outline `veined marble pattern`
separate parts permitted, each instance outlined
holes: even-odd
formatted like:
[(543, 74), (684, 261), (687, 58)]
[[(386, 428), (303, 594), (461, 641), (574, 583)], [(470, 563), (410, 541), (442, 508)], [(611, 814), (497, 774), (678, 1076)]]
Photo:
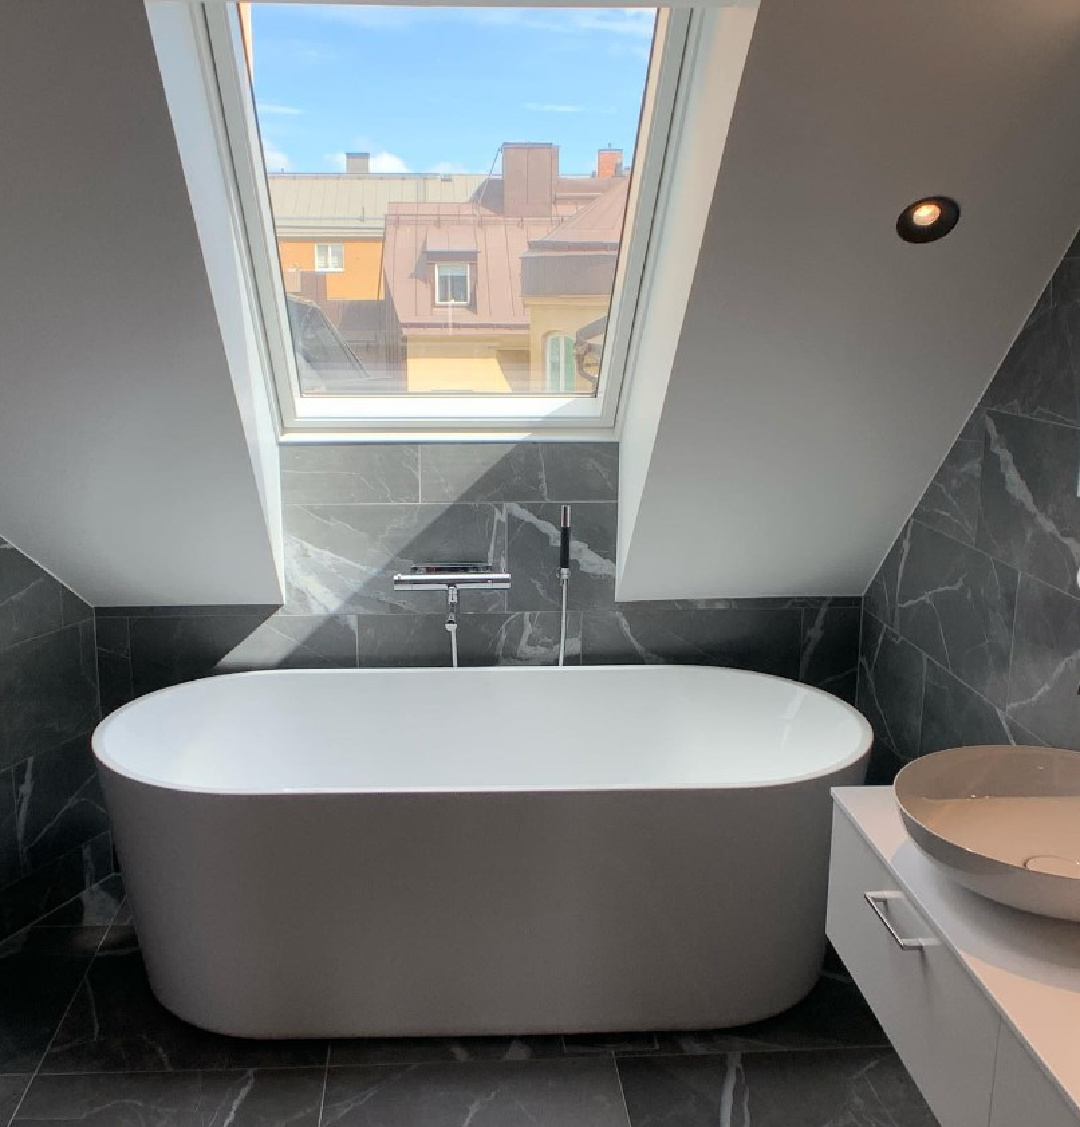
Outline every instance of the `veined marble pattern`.
[(96, 664), (93, 647), (93, 622), (62, 628), (39, 637), (13, 645), (0, 653), (0, 767), (11, 765), (40, 752), (50, 750), (89, 731), (95, 725), (98, 715)]
[(114, 862), (111, 834), (105, 831), (55, 859), (36, 867), (2, 890), (0, 894), (0, 939), (13, 934), (59, 909), (72, 904), (114, 873)]
[(322, 1123), (324, 1127), (382, 1127), (387, 1124), (432, 1127), (628, 1127), (615, 1061), (609, 1059), (559, 1059), (517, 1062), (390, 1065), (335, 1069), (328, 1073)]
[(301, 504), (418, 502), (420, 498), (419, 447), (414, 444), (364, 444), (343, 445), (286, 445), (281, 448), (282, 498), (284, 504)]
[(794, 609), (733, 608), (721, 610), (669, 610), (646, 603), (625, 604), (610, 612), (585, 612), (583, 630), (584, 662), (593, 664), (620, 663), (652, 664), (675, 663), (718, 665), (752, 669), (789, 677), (798, 676), (802, 641), (802, 610)]
[(64, 625), (63, 585), (8, 543), (3, 541), (0, 545), (0, 649), (56, 630)]
[(902, 636), (989, 699), (1006, 705), (1009, 666), (1018, 577), (1015, 569), (914, 519), (904, 530), (874, 583), (868, 606)]
[(1047, 743), (1080, 751), (1080, 591), (1076, 577), (1080, 550), (1080, 239), (1069, 250), (985, 394), (870, 585), (861, 647), (859, 701), (879, 737), (870, 769), (874, 781), (887, 782), (904, 759), (952, 746), (1002, 742)]
[(166, 1012), (151, 995), (133, 929), (125, 924), (65, 927), (58, 915), (0, 948), (0, 1127), (15, 1124), (90, 1124), (106, 1127), (550, 1127), (647, 1127), (659, 1118), (683, 1127), (832, 1125), (849, 1122), (895, 1127), (934, 1127), (932, 1119), (855, 986), (834, 959), (809, 997), (786, 1013), (739, 1029), (682, 1034), (656, 1033), (270, 1042), (224, 1037), (187, 1025)]
[(0, 938), (73, 897), (113, 870), (108, 825), (88, 749), (88, 735), (100, 717), (94, 611), (86, 603), (5, 540), (0, 540)]
[(1077, 258), (1066, 257), (1037, 303), (988, 389), (983, 402), (987, 408), (1027, 417), (1076, 426), (1080, 425), (1080, 276)]
[(526, 443), (505, 444), (427, 443), (420, 447), (421, 500), (431, 502), (542, 502), (571, 503), (589, 501), (614, 501), (618, 496), (618, 446), (614, 443)]
[[(561, 590), (557, 568), (560, 540), (560, 504), (510, 504), (506, 506), (508, 550), (508, 566), (515, 579), (507, 596), (510, 610), (557, 608), (561, 605)], [(568, 591), (568, 604), (572, 609), (606, 608), (614, 606), (617, 505), (613, 502), (588, 502), (573, 504), (571, 515), (570, 581)]]
[(170, 1075), (147, 1073), (125, 1076), (122, 1087), (109, 1075), (39, 1077), (29, 1090), (17, 1112), (14, 1123), (60, 1124), (77, 1123), (93, 1127), (282, 1127), (319, 1127), (325, 1074), (322, 1069), (254, 1070), (238, 1071), (194, 1071)]
[(1014, 646), (1014, 670), (1010, 683), (1009, 716), (1012, 722), (1022, 724), (1052, 746), (1077, 747), (1080, 734), (1080, 600), (1024, 575), (1021, 581)]
[(1064, 591), (1075, 590), (1077, 569), (1080, 565), (1080, 498), (1076, 487), (1080, 470), (1080, 432), (1076, 428), (997, 412), (987, 413), (987, 442), (981, 481), (978, 544), (990, 554)]
[(968, 421), (942, 463), (916, 508), (915, 516), (925, 524), (968, 544), (974, 544), (978, 527), (980, 482), (984, 449), (985, 416), (983, 410), (977, 410)]
[[(504, 506), (489, 504), (418, 505), (327, 505), (285, 506), (287, 613), (318, 615), (350, 613), (437, 613), (445, 608), (445, 598), (439, 593), (395, 592), (391, 578), (395, 572), (406, 572), (415, 564), (484, 562), (501, 571), (506, 565), (506, 516)], [(505, 610), (504, 592), (465, 592), (462, 601), (462, 612)]]
[(922, 726), (926, 656), (868, 612), (864, 612), (862, 630), (858, 687), (858, 706), (873, 728), (875, 738), (903, 760), (919, 755)]
[(672, 1058), (625, 1060), (618, 1065), (632, 1127), (794, 1127), (836, 1127), (840, 1124), (857, 1124), (861, 1127), (936, 1127), (936, 1120), (891, 1051), (867, 1050), (838, 1054), (830, 1060), (828, 1053), (732, 1054), (708, 1058)]
[(67, 853), (109, 829), (109, 824), (88, 737), (84, 736), (50, 751), (41, 753), (23, 761), (14, 768), (13, 779), (15, 789), (17, 841), (24, 869), (28, 872)]
[(443, 594), (393, 591), (392, 575), (421, 562), (485, 562), (513, 573), (510, 592), (464, 592), (460, 607), (459, 649), (462, 664), (551, 664), (557, 660), (560, 598), (558, 559), (560, 504), (573, 505), (567, 652), (568, 662), (686, 661), (736, 665), (796, 677), (854, 700), (860, 596), (688, 600), (621, 607), (614, 602), (619, 447), (609, 443), (477, 443), (289, 446), (282, 451), (288, 600), (283, 608), (113, 608), (98, 612), (102, 705), (107, 711), (152, 688), (214, 673), (256, 668), (305, 667), (441, 666), (450, 663)]

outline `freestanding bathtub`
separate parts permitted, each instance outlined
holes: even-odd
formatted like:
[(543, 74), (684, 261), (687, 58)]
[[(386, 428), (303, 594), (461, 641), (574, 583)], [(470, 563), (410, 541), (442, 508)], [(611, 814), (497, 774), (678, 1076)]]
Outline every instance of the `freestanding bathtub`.
[(123, 872), (152, 987), (164, 1006), (196, 1025), (225, 1033), (259, 1037), (509, 1034), (724, 1027), (765, 1017), (796, 1003), (814, 984), (823, 956), (831, 786), (861, 783), (872, 733), (858, 712), (820, 690), (727, 668), (641, 667), (274, 671), (228, 675), (161, 690), (123, 707), (102, 723), (93, 737)]

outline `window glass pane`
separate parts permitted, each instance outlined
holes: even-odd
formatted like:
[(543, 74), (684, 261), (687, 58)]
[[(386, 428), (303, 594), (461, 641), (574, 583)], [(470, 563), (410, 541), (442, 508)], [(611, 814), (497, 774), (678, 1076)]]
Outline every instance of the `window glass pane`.
[(469, 304), (469, 274), (468, 267), (464, 265), (437, 264), (435, 268), (436, 272), (436, 286), (437, 292), (436, 301), (441, 304)]
[(606, 336), (656, 16), (654, 9), (378, 7), (318, 4), (252, 4), (249, 62), (302, 394), (596, 394), (598, 361)]

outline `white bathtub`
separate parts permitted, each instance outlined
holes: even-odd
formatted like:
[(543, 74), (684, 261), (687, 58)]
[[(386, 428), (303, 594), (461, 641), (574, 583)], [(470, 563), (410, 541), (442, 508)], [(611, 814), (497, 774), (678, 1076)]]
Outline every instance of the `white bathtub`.
[(823, 692), (779, 679), (722, 668), (658, 667), (248, 672), (185, 684), (138, 699), (102, 722), (94, 739), (123, 872), (153, 990), (168, 1009), (205, 1029), (257, 1037), (492, 1034), (721, 1027), (759, 1019), (792, 1005), (813, 986), (823, 955), (831, 786), (861, 783), (872, 733), (858, 712)]

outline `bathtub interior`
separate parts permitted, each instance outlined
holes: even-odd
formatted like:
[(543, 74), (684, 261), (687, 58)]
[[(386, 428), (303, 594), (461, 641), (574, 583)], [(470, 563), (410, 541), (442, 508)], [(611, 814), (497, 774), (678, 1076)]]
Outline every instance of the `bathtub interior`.
[(460, 670), (307, 670), (234, 674), (176, 686), (133, 702), (106, 719), (94, 737), (95, 752), (104, 765), (135, 780), (174, 789), (242, 794), (355, 791), (431, 791), (661, 789), (768, 785), (828, 774), (857, 761), (870, 746), (870, 729), (857, 711), (825, 693), (785, 680), (727, 669), (674, 667), (486, 668)]

